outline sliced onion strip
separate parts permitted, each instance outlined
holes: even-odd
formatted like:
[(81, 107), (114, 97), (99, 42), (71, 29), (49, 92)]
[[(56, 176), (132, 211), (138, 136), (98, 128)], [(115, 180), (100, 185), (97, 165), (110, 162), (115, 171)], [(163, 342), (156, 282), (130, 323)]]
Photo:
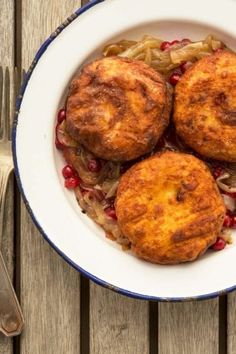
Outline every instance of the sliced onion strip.
[(226, 207), (227, 209), (228, 210), (232, 212), (234, 212), (236, 207), (236, 203), (235, 199), (229, 196), (230, 195), (222, 194), (223, 199)]
[(216, 179), (216, 182), (219, 188), (223, 191), (230, 193), (235, 193), (236, 191), (236, 187), (233, 187), (227, 184), (227, 180), (230, 178), (230, 174), (227, 172), (226, 172), (220, 176)]

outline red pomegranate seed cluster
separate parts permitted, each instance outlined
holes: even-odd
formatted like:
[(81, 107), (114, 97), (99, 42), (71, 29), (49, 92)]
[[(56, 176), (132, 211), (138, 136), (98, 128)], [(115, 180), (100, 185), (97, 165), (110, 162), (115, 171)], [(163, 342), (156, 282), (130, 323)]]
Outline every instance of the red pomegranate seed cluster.
[(65, 179), (65, 183), (64, 184), (67, 189), (74, 189), (79, 186), (80, 182), (80, 181), (79, 177), (75, 176), (73, 177), (72, 177)]
[(191, 41), (189, 39), (185, 38), (180, 41), (181, 40), (174, 40), (170, 42), (171, 41), (163, 41), (160, 46), (160, 49), (163, 51), (170, 49), (171, 47), (177, 44), (186, 44), (184, 45), (191, 43)]
[(165, 41), (163, 41), (160, 46), (160, 48), (163, 52), (164, 51), (170, 48), (171, 46), (171, 42)]
[(181, 63), (180, 68), (181, 72), (184, 73), (192, 66), (192, 62), (188, 61), (184, 61), (186, 62)]
[(182, 62), (178, 68), (173, 72), (169, 78), (169, 82), (172, 86), (176, 86), (176, 85), (179, 81), (182, 75), (191, 67), (193, 63), (189, 61), (185, 62)]
[(226, 242), (223, 238), (219, 237), (218, 237), (215, 243), (215, 244), (212, 245), (211, 248), (216, 251), (220, 251), (224, 249), (226, 246)]
[(59, 110), (57, 117), (57, 121), (59, 124), (63, 122), (65, 120), (66, 116), (66, 110), (63, 108)]
[(79, 186), (81, 182), (79, 177), (77, 173), (73, 168), (72, 166), (68, 165), (66, 165), (62, 170), (62, 174), (65, 179), (64, 186), (68, 189), (74, 189)]
[(62, 170), (62, 174), (65, 179), (73, 177), (75, 175), (75, 171), (74, 170), (70, 165), (66, 165)]
[(231, 214), (227, 213), (224, 220), (223, 226), (227, 228), (231, 228), (236, 229), (236, 215)]
[(169, 82), (172, 86), (176, 86), (176, 85), (179, 81), (181, 77), (181, 74), (177, 72), (175, 72), (170, 76), (169, 81)]

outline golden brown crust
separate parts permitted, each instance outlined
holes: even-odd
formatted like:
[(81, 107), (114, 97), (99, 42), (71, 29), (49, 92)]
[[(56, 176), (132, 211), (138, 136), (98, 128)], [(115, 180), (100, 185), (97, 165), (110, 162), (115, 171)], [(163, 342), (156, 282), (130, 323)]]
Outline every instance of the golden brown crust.
[(142, 62), (124, 58), (110, 57), (97, 60), (84, 67), (80, 75), (72, 81), (67, 103), (67, 129), (71, 136), (97, 156), (104, 159), (122, 161), (134, 159), (152, 150), (168, 124), (171, 105), (170, 97), (166, 83), (160, 74)]
[(183, 75), (176, 87), (174, 107), (174, 120), (177, 132), (188, 145), (203, 156), (231, 162), (236, 162), (236, 54), (228, 51), (222, 51), (206, 57), (200, 60)]
[(119, 225), (123, 233), (130, 241), (134, 252), (140, 257), (151, 262), (163, 264), (172, 264), (194, 260), (206, 251), (208, 247), (214, 243), (221, 230), (225, 213), (225, 207), (217, 187), (206, 165), (198, 159), (191, 155), (168, 151), (153, 156), (133, 166), (122, 176), (119, 184), (116, 202), (116, 211)]

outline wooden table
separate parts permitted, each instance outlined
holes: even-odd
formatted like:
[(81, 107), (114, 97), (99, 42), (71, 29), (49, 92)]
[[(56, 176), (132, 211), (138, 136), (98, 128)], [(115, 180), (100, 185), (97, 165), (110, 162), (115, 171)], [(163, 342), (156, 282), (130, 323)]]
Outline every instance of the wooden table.
[[(12, 177), (8, 190), (7, 203), (7, 221), (1, 247), (19, 297), (23, 310), (26, 322), (23, 334), (15, 339), (7, 339), (0, 335), (0, 354), (7, 354), (132, 354), (226, 354), (236, 354), (236, 294), (232, 294), (208, 301), (183, 303), (151, 303), (127, 298), (102, 288), (87, 280), (67, 264), (43, 239), (33, 224), (20, 198), (15, 182)], [(38, 47), (55, 28), (82, 4), (78, 0), (0, 0), (0, 51), (1, 65), (10, 67), (12, 78), (14, 67), (28, 68)]]

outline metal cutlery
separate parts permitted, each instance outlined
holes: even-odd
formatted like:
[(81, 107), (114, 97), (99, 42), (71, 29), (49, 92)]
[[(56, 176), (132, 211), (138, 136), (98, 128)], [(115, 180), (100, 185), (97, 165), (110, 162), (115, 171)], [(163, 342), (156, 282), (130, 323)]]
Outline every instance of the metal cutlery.
[[(0, 243), (4, 232), (4, 214), (6, 194), (7, 186), (11, 172), (13, 171), (13, 164), (11, 148), (11, 125), (10, 102), (10, 76), (8, 67), (4, 70), (0, 66)], [(7, 336), (15, 336), (21, 333), (24, 322), (22, 312), (13, 287), (2, 255), (0, 251), (0, 331)]]

